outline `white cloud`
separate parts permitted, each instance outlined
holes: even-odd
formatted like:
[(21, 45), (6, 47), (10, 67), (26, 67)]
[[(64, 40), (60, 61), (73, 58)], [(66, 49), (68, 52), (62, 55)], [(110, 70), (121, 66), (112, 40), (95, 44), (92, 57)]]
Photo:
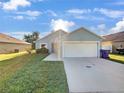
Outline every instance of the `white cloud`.
[(102, 21), (106, 19), (103, 17), (99, 17), (88, 15), (75, 15), (74, 18), (78, 19), (89, 20), (90, 18), (91, 21), (94, 20)]
[(29, 20), (33, 21), (31, 20), (36, 20), (36, 17), (32, 17), (28, 16), (24, 18)]
[(47, 10), (45, 13), (49, 14), (55, 17), (58, 15), (53, 11), (51, 10)]
[(43, 13), (39, 11), (33, 11), (29, 10), (27, 11), (20, 12), (18, 11), (16, 12), (17, 16), (13, 16), (14, 19), (21, 20), (23, 19), (34, 20)]
[(43, 0), (37, 0), (40, 2), (45, 1)]
[(2, 6), (2, 2), (0, 2), (0, 8)]
[(27, 0), (9, 0), (8, 2), (4, 2), (3, 5), (3, 9), (6, 10), (17, 10), (19, 6), (22, 7), (30, 6), (31, 4), (32, 3)]
[(42, 38), (50, 34), (52, 32), (50, 31), (48, 32), (42, 32), (42, 35), (40, 37)]
[(23, 16), (19, 15), (21, 16), (15, 16), (12, 18), (19, 20), (23, 20), (24, 18), (24, 16)]
[(16, 16), (8, 16), (16, 20), (25, 20), (23, 19), (27, 20), (31, 20), (29, 21), (36, 20), (36, 17), (26, 16), (18, 15)]
[(108, 27), (104, 24), (100, 24), (96, 26), (91, 27), (90, 29), (97, 33), (100, 33), (98, 34), (103, 35), (115, 33), (119, 32), (124, 31), (124, 17), (122, 20), (117, 22), (114, 27), (110, 28), (106, 28)]
[(105, 24), (99, 24), (99, 25), (91, 27), (90, 28), (91, 30), (101, 35), (105, 34), (107, 30), (107, 28)]
[(15, 35), (26, 35), (24, 34), (28, 35), (26, 34), (31, 34), (31, 32), (23, 31), (18, 31), (16, 32), (8, 32), (8, 34)]
[(18, 39), (23, 40), (25, 34), (26, 35), (31, 34), (31, 32), (23, 31), (16, 31), (14, 32), (6, 32), (5, 34), (12, 36)]
[(114, 33), (122, 31), (124, 31), (124, 17), (122, 20), (116, 23), (115, 27), (114, 27), (110, 29), (110, 33)]
[(41, 12), (39, 11), (29, 11), (31, 10), (25, 12), (25, 14), (27, 14), (29, 16), (34, 16), (35, 17), (41, 15)]
[(124, 11), (116, 10), (108, 9), (100, 8), (96, 8), (95, 7), (94, 12), (98, 12), (102, 14), (108, 16), (106, 17), (115, 18), (119, 18), (124, 16)]
[(29, 1), (36, 2), (41, 2), (45, 0), (31, 0)]
[(87, 19), (87, 17), (82, 15), (74, 15), (74, 18), (79, 19)]
[(68, 31), (70, 27), (74, 26), (76, 24), (74, 22), (61, 19), (56, 20), (52, 19), (51, 24), (52, 29), (56, 31), (57, 30), (61, 29), (67, 31)]
[[(106, 16), (112, 18), (120, 18), (124, 17), (124, 11), (120, 10), (116, 10), (103, 8), (93, 8), (95, 9), (90, 10), (92, 9), (71, 9), (66, 11), (67, 13), (77, 19), (89, 19), (93, 20), (91, 19), (97, 20), (98, 18), (92, 15), (91, 16), (91, 12), (93, 14), (98, 13)], [(122, 4), (121, 2), (120, 4)]]
[(90, 20), (88, 19), (92, 20), (106, 20), (102, 17), (97, 17), (93, 15), (90, 14), (93, 13), (93, 10), (89, 9), (71, 9), (66, 11), (69, 15), (70, 16), (75, 17), (73, 18), (77, 19)]
[(124, 5), (124, 2), (122, 0), (121, 2), (116, 2), (110, 4), (117, 5)]
[(20, 12), (16, 12), (16, 14), (21, 14), (34, 17), (35, 17), (39, 16), (43, 13), (39, 11), (35, 11), (27, 10), (29, 11)]
[(42, 25), (50, 25), (50, 23), (46, 22), (43, 22), (38, 24)]
[(90, 13), (92, 11), (89, 9), (71, 9), (66, 11), (69, 13), (74, 14), (79, 14)]
[(106, 25), (105, 24), (101, 24), (97, 26), (98, 30), (102, 32), (105, 31), (106, 27)]

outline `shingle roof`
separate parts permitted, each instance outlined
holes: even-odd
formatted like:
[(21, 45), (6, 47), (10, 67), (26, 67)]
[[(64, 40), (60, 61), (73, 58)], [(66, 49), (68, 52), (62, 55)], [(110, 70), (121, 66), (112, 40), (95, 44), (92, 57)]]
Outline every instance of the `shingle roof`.
[(37, 40), (38, 41), (43, 39), (46, 38), (50, 37), (52, 35), (57, 33), (61, 31), (62, 32), (66, 34), (67, 34), (69, 33), (61, 29), (60, 29), (56, 31), (52, 31), (47, 35)]
[(95, 33), (86, 28), (82, 27), (80, 27), (80, 28), (73, 31), (68, 34), (72, 34), (73, 33), (81, 30), (86, 31), (100, 38), (101, 39), (103, 39), (103, 37), (98, 35)]
[(122, 32), (120, 32), (108, 35), (102, 37), (106, 38), (104, 40), (104, 41), (108, 41), (117, 42), (124, 42), (124, 31)]
[(26, 42), (25, 42), (21, 40), (15, 38), (4, 34), (2, 33), (0, 33), (0, 42), (5, 43), (11, 43), (24, 44), (31, 44)]

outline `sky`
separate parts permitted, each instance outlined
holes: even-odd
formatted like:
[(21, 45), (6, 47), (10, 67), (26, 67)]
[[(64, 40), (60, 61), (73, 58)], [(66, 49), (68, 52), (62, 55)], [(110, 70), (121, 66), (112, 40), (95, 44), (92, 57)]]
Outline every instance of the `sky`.
[(52, 31), (55, 30), (62, 29), (69, 32), (73, 31), (81, 27), (84, 27), (95, 33), (99, 35), (105, 35), (114, 33), (122, 31), (124, 31), (124, 0), (0, 0), (0, 33), (4, 33), (19, 39), (23, 39), (24, 34), (30, 34), (34, 31), (36, 31), (40, 32), (40, 36), (42, 37), (48, 34)]

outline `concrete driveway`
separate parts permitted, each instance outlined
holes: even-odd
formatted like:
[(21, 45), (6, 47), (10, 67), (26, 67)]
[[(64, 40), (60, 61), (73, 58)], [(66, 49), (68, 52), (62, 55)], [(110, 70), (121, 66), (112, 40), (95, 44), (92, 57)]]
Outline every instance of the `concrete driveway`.
[(69, 87), (69, 89), (70, 93), (124, 93), (124, 65), (122, 64), (117, 63), (109, 61), (104, 59), (90, 58), (64, 58), (64, 62), (65, 70), (67, 75), (67, 79)]

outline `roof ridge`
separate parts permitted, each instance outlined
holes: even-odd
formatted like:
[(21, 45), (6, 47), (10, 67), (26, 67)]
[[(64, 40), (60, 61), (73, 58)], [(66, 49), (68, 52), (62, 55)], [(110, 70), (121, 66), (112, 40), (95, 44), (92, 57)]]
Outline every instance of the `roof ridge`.
[(43, 37), (37, 40), (38, 41), (47, 37), (53, 34), (54, 33), (59, 32), (57, 31), (62, 31), (66, 33), (67, 33), (67, 32), (61, 29), (57, 30), (56, 31), (54, 30), (50, 31), (50, 33)]
[[(0, 33), (0, 35), (1, 37), (0, 37), (1, 39), (4, 39), (0, 41), (0, 42), (7, 42), (7, 43), (22, 43), (22, 44), (30, 44), (30, 43), (24, 41), (11, 36), (9, 36), (10, 35), (4, 34), (4, 33)], [(5, 40), (5, 41), (4, 41)]]
[(71, 34), (74, 32), (78, 31), (82, 29), (88, 32), (93, 34), (102, 39), (105, 39), (103, 37), (98, 35), (92, 31), (84, 27), (81, 27), (77, 29), (72, 31), (73, 32), (68, 33)]
[(104, 36), (106, 38), (105, 41), (114, 41), (112, 42), (117, 41), (124, 41), (123, 34), (124, 36), (124, 31), (120, 31), (122, 32), (119, 32), (111, 34)]
[(121, 33), (124, 33), (124, 31), (122, 31), (120, 32), (112, 33), (107, 35), (103, 35), (106, 36), (113, 35)]

